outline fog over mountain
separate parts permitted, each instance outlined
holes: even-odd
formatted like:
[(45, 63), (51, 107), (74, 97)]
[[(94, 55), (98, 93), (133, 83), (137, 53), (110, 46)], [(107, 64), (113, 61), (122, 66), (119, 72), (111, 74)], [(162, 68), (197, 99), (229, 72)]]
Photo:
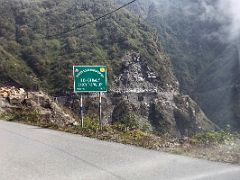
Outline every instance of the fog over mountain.
[(239, 56), (240, 48), (240, 1), (236, 0), (181, 0), (177, 1), (173, 0), (138, 0), (135, 4), (128, 8), (136, 13), (141, 13), (142, 20), (150, 24), (155, 27), (158, 34), (160, 42), (171, 59), (174, 66), (175, 72), (180, 83), (182, 91), (191, 95), (201, 106), (210, 118), (212, 120), (223, 127), (229, 124), (233, 127), (240, 126), (240, 116), (239, 112), (240, 104), (239, 78), (240, 66), (240, 60)]
[(236, 39), (234, 38), (239, 38), (240, 32), (240, 1), (236, 0), (220, 0), (218, 6), (219, 10), (228, 18), (228, 24), (226, 24), (225, 30), (228, 34), (229, 36), (229, 40)]
[[(227, 40), (229, 41), (233, 40), (240, 35), (240, 1), (238, 0), (199, 0), (195, 1), (187, 0), (181, 0), (177, 2), (174, 4), (178, 4), (181, 8), (183, 13), (190, 16), (197, 13), (198, 11), (192, 6), (197, 4), (200, 9), (202, 10), (200, 15), (199, 18), (204, 21), (207, 20), (212, 20), (217, 21), (221, 23), (222, 27), (219, 31), (212, 34), (212, 35), (216, 35), (223, 40)], [(174, 13), (172, 8), (170, 4), (174, 1), (164, 0), (149, 0), (156, 5), (158, 5), (163, 6), (165, 10), (169, 13)], [(228, 39), (223, 39), (223, 37), (221, 36), (223, 36)]]

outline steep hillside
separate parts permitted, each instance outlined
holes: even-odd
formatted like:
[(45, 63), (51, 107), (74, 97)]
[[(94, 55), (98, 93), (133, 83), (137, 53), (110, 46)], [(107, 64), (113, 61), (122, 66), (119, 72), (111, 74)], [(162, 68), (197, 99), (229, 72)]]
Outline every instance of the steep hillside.
[[(96, 0), (92, 1), (86, 0), (68, 0), (12, 1), (2, 0), (0, 3), (0, 50), (2, 60), (1, 71), (1, 83), (10, 83), (25, 87), (29, 89), (35, 89), (42, 88), (55, 95), (65, 95), (67, 91), (72, 90), (72, 79), (71, 81), (72, 67), (75, 64), (85, 64), (89, 65), (94, 64), (100, 64), (107, 65), (109, 74), (109, 93), (104, 96), (104, 118), (106, 122), (119, 122), (127, 124), (143, 126), (147, 125), (151, 129), (163, 133), (169, 133), (179, 135), (189, 135), (200, 131), (213, 129), (217, 127), (211, 123), (199, 107), (190, 97), (181, 95), (179, 91), (179, 84), (174, 75), (171, 63), (159, 42), (154, 30), (134, 16), (128, 11), (124, 9), (108, 17), (97, 22), (71, 32), (57, 36), (53, 35), (66, 31), (106, 13), (117, 7), (117, 5), (111, 1), (105, 0)], [(79, 102), (69, 98), (72, 108), (78, 113)], [(87, 113), (92, 114), (92, 112), (87, 111)]]
[[(217, 10), (220, 1), (196, 1), (184, 0), (180, 1), (168, 0), (157, 0), (141, 1), (138, 1), (138, 7), (141, 11), (140, 15), (144, 14), (143, 17), (144, 21), (156, 28), (162, 45), (171, 59), (178, 79), (180, 82), (181, 90), (190, 95), (199, 103), (210, 119), (223, 127), (229, 124), (232, 128), (240, 127), (239, 110), (239, 80), (239, 54), (239, 36), (230, 41), (226, 36), (226, 27), (229, 28), (231, 19), (227, 19), (222, 12)], [(137, 13), (140, 11), (130, 7), (130, 10)], [(142, 12), (144, 6), (145, 13)]]
[[(171, 76), (163, 78), (163, 75), (169, 74), (169, 67), (165, 68), (160, 65), (164, 63), (168, 66), (164, 53), (157, 53), (152, 50), (155, 45), (160, 49), (160, 45), (155, 43), (155, 38), (149, 27), (141, 23), (124, 10), (106, 19), (69, 33), (62, 36), (54, 37), (49, 39), (43, 37), (52, 35), (62, 32), (99, 16), (109, 11), (114, 8), (111, 2), (107, 1), (87, 1), (81, 0), (77, 1), (73, 0), (69, 1), (15, 1), (17, 2), (3, 0), (1, 3), (0, 25), (1, 51), (6, 51), (11, 58), (9, 62), (18, 60), (22, 67), (27, 65), (30, 70), (37, 76), (41, 86), (51, 89), (55, 92), (65, 90), (69, 84), (67, 77), (71, 74), (73, 64), (108, 64), (110, 71), (114, 72), (111, 78), (118, 73), (121, 67), (118, 60), (129, 50), (135, 50), (141, 52), (148, 62), (159, 74), (162, 86), (172, 82)], [(10, 71), (2, 69), (7, 76), (10, 76), (12, 81), (22, 84), (25, 78), (20, 78), (21, 80), (8, 74)], [(30, 74), (23, 71), (17, 71), (21, 74)]]
[(225, 126), (229, 124), (234, 129), (239, 129), (240, 125), (240, 118), (239, 113), (240, 103), (239, 99), (240, 95), (239, 77), (240, 67), (239, 50), (236, 45), (229, 45), (219, 56), (218, 58), (214, 60), (211, 64), (198, 79), (198, 84), (196, 88), (195, 94), (194, 94), (197, 100), (202, 106), (201, 106), (211, 119), (215, 120), (216, 123)]

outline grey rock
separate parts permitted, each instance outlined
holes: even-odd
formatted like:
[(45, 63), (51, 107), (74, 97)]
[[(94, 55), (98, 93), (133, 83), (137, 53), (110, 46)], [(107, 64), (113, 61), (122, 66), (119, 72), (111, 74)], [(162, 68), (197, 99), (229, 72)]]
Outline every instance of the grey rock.
[(112, 106), (111, 111), (112, 111), (112, 115), (108, 121), (128, 123), (132, 120), (135, 123), (139, 125), (147, 124), (154, 130), (160, 133), (168, 133), (176, 135), (190, 135), (198, 132), (216, 129), (218, 127), (209, 120), (197, 104), (188, 96), (183, 96), (179, 91), (179, 84), (174, 76), (169, 78), (174, 80), (172, 83), (166, 84), (166, 88), (161, 87), (159, 84), (157, 75), (147, 64), (138, 53), (128, 53), (123, 59), (122, 73), (115, 81), (113, 87), (107, 95), (107, 97)]

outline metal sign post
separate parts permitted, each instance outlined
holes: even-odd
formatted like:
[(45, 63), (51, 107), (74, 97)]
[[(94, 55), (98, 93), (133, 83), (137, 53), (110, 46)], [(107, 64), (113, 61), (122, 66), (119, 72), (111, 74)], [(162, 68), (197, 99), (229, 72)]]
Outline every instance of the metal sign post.
[(84, 127), (84, 123), (83, 112), (83, 97), (81, 93), (80, 100), (80, 109), (81, 123), (81, 127), (83, 128)]
[(100, 130), (104, 129), (103, 128), (102, 119), (102, 95), (100, 91), (99, 93), (99, 120)]

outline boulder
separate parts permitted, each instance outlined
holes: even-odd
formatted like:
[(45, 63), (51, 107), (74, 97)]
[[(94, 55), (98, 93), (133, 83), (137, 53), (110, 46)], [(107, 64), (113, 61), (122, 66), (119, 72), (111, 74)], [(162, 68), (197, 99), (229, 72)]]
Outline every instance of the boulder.
[(0, 107), (2, 108), (6, 108), (11, 107), (13, 106), (8, 103), (10, 102), (6, 100), (8, 99), (0, 97)]
[(31, 99), (29, 98), (27, 99), (25, 99), (23, 103), (25, 105), (28, 107), (37, 107), (37, 103)]
[(0, 96), (6, 98), (9, 96), (9, 93), (5, 91), (1, 91), (3, 92), (0, 92)]
[(179, 136), (190, 136), (199, 132), (213, 130), (217, 129), (218, 127), (208, 119), (204, 113), (197, 104), (197, 103), (192, 100), (189, 96), (183, 96), (180, 94), (176, 94), (171, 101), (167, 97), (163, 98), (159, 98), (156, 102), (152, 104), (150, 116), (152, 120), (154, 126), (158, 132), (163, 133), (167, 133)]
[(25, 98), (21, 96), (9, 96), (8, 100), (9, 98), (9, 103), (12, 105), (21, 105), (23, 102)]

